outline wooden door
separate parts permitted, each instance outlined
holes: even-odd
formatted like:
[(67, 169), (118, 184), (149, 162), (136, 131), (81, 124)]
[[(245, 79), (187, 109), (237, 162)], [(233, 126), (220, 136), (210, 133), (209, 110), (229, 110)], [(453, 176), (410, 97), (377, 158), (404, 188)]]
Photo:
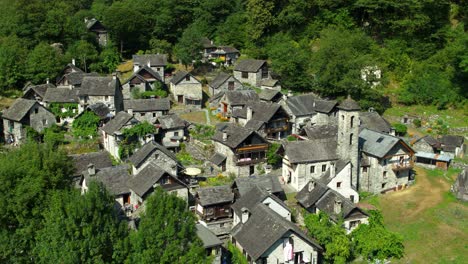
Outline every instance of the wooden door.
[(177, 96), (178, 100), (177, 99), (178, 103), (182, 104), (183, 102), (183, 95), (179, 95)]

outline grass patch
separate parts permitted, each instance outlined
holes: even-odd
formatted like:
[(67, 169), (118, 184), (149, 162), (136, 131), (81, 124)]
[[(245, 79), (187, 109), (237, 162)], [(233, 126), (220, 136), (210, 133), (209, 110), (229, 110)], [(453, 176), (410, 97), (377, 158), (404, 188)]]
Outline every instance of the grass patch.
[(117, 68), (118, 72), (119, 70), (121, 74), (120, 78), (122, 82), (126, 81), (133, 73), (133, 60), (129, 60), (120, 64)]
[(188, 113), (180, 114), (180, 118), (181, 118), (188, 121), (192, 123), (205, 124), (207, 123), (205, 111), (198, 111), (196, 112), (192, 112)]

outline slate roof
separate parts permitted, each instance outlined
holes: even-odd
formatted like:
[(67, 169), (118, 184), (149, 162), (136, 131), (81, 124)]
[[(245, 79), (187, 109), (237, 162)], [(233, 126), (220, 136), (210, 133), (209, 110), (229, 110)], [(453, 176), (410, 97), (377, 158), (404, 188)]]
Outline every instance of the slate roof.
[[(365, 129), (360, 132), (359, 137), (359, 143), (362, 147), (361, 146), (362, 151), (373, 156), (380, 158), (384, 157), (396, 144), (400, 142), (406, 145), (401, 139), (390, 135), (381, 133), (367, 129)], [(414, 152), (409, 146), (407, 147), (413, 152)]]
[(242, 212), (241, 212), (243, 208), (247, 208), (250, 212), (257, 204), (262, 202), (269, 197), (281, 205), (287, 210), (290, 211), (286, 204), (282, 201), (276, 196), (261, 188), (257, 186), (253, 186), (230, 207), (236, 212), (236, 214), (240, 216)]
[(456, 148), (456, 147), (460, 147), (463, 143), (464, 142), (464, 138), (463, 136), (449, 135), (443, 135), (439, 140), (442, 145), (442, 149), (445, 151), (454, 152)]
[[(106, 124), (102, 129), (104, 131), (108, 134), (113, 134), (117, 131), (118, 131), (129, 122), (133, 119), (134, 119), (133, 116), (125, 112), (122, 111), (117, 113), (115, 117)], [(135, 120), (131, 122), (138, 122)]]
[(144, 66), (140, 68), (129, 77), (125, 83), (131, 82), (130, 81), (134, 78), (139, 78), (142, 82), (146, 82), (147, 80), (140, 74), (142, 71), (146, 71), (151, 74), (154, 78), (154, 79), (158, 80), (162, 82), (162, 79), (159, 73), (156, 72), (148, 66), (144, 65)]
[(190, 73), (186, 72), (188, 71), (181, 70), (177, 72), (176, 72), (174, 76), (172, 78), (170, 82), (176, 85), (177, 84), (185, 78), (185, 76), (189, 75)]
[(166, 172), (158, 166), (152, 163), (150, 163), (145, 167), (137, 174), (130, 179), (128, 183), (129, 189), (135, 192), (138, 196), (142, 197), (147, 194), (147, 192), (151, 190), (156, 183), (161, 179), (161, 177), (168, 173)]
[(113, 77), (103, 77), (89, 76), (85, 76), (83, 79), (80, 90), (79, 95), (103, 96), (115, 96), (117, 81), (117, 79), (114, 80)]
[[(237, 147), (239, 145), (251, 135), (256, 132), (253, 131), (242, 127), (237, 125), (233, 123), (228, 124), (222, 128), (222, 131), (218, 130), (216, 131), (214, 137), (213, 135), (212, 139), (221, 143), (233, 149)], [(223, 131), (227, 132), (227, 136), (228, 136), (226, 141), (223, 141)]]
[[(330, 218), (332, 220), (336, 222), (341, 218), (346, 219), (350, 213), (354, 210), (359, 210), (362, 214), (367, 215), (366, 213), (354, 205), (351, 201), (332, 189), (328, 188), (327, 192), (323, 195), (320, 198), (314, 205), (321, 211), (326, 213)], [(336, 200), (341, 202), (341, 212), (337, 214), (334, 209), (335, 204)]]
[(163, 111), (169, 111), (170, 109), (170, 102), (168, 98), (161, 98), (157, 99), (134, 99), (124, 100), (124, 110), (126, 111), (131, 108), (134, 112), (142, 112)]
[(205, 48), (215, 48), (216, 46), (211, 40), (206, 37), (203, 37), (201, 40), (202, 46)]
[(43, 99), (44, 102), (55, 103), (79, 103), (78, 92), (76, 89), (64, 88), (50, 88), (49, 90), (48, 88)]
[(268, 78), (270, 79), (265, 79), (261, 81), (261, 86), (273, 87), (276, 86), (279, 81), (279, 80)]
[(235, 65), (234, 71), (253, 72), (258, 72), (260, 69), (266, 62), (265, 60), (247, 59), (240, 61)]
[(255, 187), (257, 187), (267, 191), (270, 190), (272, 194), (284, 192), (283, 190), (277, 176), (271, 175), (264, 175), (262, 176), (253, 176), (236, 178), (234, 183), (238, 190), (241, 197), (245, 195), (248, 191)]
[[(296, 198), (297, 200), (300, 205), (307, 209), (311, 207), (327, 192), (328, 188), (326, 185), (318, 181), (310, 181), (297, 193)], [(310, 192), (309, 190), (310, 184), (311, 185), (314, 185), (313, 186)]]
[(318, 98), (312, 94), (303, 94), (305, 95), (292, 96), (287, 99), (286, 103), (293, 115), (298, 116), (302, 116), (314, 114), (317, 112), (326, 113), (330, 113), (334, 109), (337, 104), (337, 102), (333, 100), (323, 100)]
[(361, 123), (361, 128), (366, 128), (371, 130), (380, 132), (385, 133), (390, 133), (392, 129), (391, 124), (376, 112), (361, 112), (359, 116)]
[(210, 162), (211, 162), (217, 166), (221, 165), (222, 162), (226, 160), (227, 157), (217, 152), (210, 158)]
[(218, 237), (211, 232), (208, 228), (203, 225), (197, 222), (196, 227), (196, 231), (197, 235), (201, 240), (205, 249), (212, 248), (217, 246), (221, 246), (223, 243)]
[(446, 162), (450, 162), (452, 160), (452, 156), (445, 154), (439, 154), (424, 152), (419, 151), (415, 153), (415, 156), (418, 157), (429, 159)]
[(79, 72), (84, 73), (84, 71), (72, 63), (68, 63), (64, 68), (62, 71), (62, 73), (66, 71), (68, 67), (69, 68), (73, 71), (71, 72)]
[(335, 139), (327, 139), (325, 140), (311, 140), (288, 142), (284, 143), (285, 153), (291, 163), (301, 163), (332, 160), (337, 160), (338, 156), (336, 152), (337, 147), (337, 143)]
[(304, 240), (311, 244), (321, 252), (322, 248), (314, 239), (310, 238), (304, 233), (293, 223), (283, 218), (265, 205), (261, 203), (259, 203), (252, 209), (251, 214), (246, 223), (236, 225), (232, 231), (232, 235), (236, 240), (248, 254), (255, 261), (279, 240), (283, 238), (285, 234), (291, 231)]
[(213, 80), (210, 84), (209, 86), (215, 89), (219, 88), (219, 87), (227, 81), (232, 75), (230, 75), (224, 72), (220, 72)]
[(23, 94), (24, 94), (28, 93), (31, 89), (33, 91), (38, 95), (43, 98), (45, 96), (46, 92), (49, 88), (56, 88), (56, 86), (52, 84), (48, 83), (50, 84), (33, 85), (26, 87)]
[(241, 53), (237, 49), (231, 46), (218, 46), (216, 50), (211, 53), (216, 54), (222, 54), (237, 53)]
[(247, 109), (249, 106), (252, 110), (252, 120), (255, 120), (265, 122), (265, 123), (270, 121), (270, 120), (274, 115), (281, 107), (279, 104), (273, 103), (269, 103), (261, 101), (251, 101), (246, 104), (246, 106), (233, 112), (232, 115), (234, 117), (247, 118)]
[(174, 114), (171, 114), (167, 115), (161, 116), (157, 118), (157, 122), (160, 124), (160, 128), (165, 129), (175, 129), (184, 128), (187, 126), (187, 122), (180, 118), (178, 115)]
[(244, 105), (252, 101), (258, 101), (259, 99), (258, 94), (253, 90), (236, 90), (232, 91), (225, 91), (226, 98), (229, 103), (234, 106), (239, 105)]
[(349, 111), (356, 111), (360, 110), (360, 108), (359, 104), (355, 101), (349, 96), (346, 99), (341, 102), (338, 106), (339, 109), (341, 109)]
[(104, 27), (100, 22), (100, 21), (95, 18), (91, 18), (93, 19), (89, 19), (86, 21), (86, 25), (87, 29), (91, 29), (94, 25), (98, 23), (100, 24)]
[(111, 194), (115, 195), (119, 195), (126, 194), (130, 193), (127, 183), (130, 178), (130, 172), (129, 174), (130, 167), (127, 165), (120, 165), (118, 166), (108, 167), (100, 169), (96, 169), (96, 173), (94, 176), (90, 176), (86, 169), (83, 173), (84, 177), (88, 183), (94, 180), (103, 183), (110, 192)]
[(100, 169), (113, 166), (112, 165), (112, 161), (108, 152), (104, 151), (87, 153), (84, 154), (70, 155), (74, 165), (74, 175), (81, 175), (82, 172), (86, 170), (89, 164), (94, 164), (96, 169)]
[(75, 72), (71, 72), (62, 76), (58, 81), (59, 82), (61, 82), (62, 79), (66, 78), (71, 85), (75, 86), (79, 86), (82, 84), (83, 80), (83, 78), (87, 76), (93, 77), (97, 77), (100, 76), (96, 73), (85, 73), (81, 71), (77, 71)]
[(86, 108), (94, 112), (101, 120), (104, 119), (108, 118), (110, 113), (110, 109), (107, 106), (107, 105), (101, 102), (98, 102), (98, 103), (91, 105), (90, 105)]
[(329, 124), (325, 125), (316, 125), (309, 127), (305, 127), (304, 130), (306, 134), (306, 135), (310, 140), (323, 139), (329, 139), (336, 138), (338, 133), (338, 126), (335, 124)]
[(163, 54), (147, 54), (143, 55), (133, 55), (132, 57), (134, 64), (145, 65), (149, 64), (147, 63), (149, 62), (151, 67), (158, 66), (166, 66), (167, 64), (167, 55)]
[(233, 202), (234, 200), (234, 194), (232, 191), (231, 187), (228, 185), (225, 185), (221, 186), (216, 186), (210, 187), (200, 188), (197, 190), (197, 194), (198, 200), (200, 205), (204, 206), (208, 206), (216, 204), (229, 203)]
[(129, 159), (130, 162), (136, 167), (140, 167), (140, 166), (148, 157), (150, 155), (156, 150), (159, 150), (169, 157), (175, 161), (177, 161), (175, 154), (163, 146), (153, 141), (150, 141), (144, 145), (133, 154)]
[(27, 115), (29, 111), (37, 102), (34, 100), (30, 100), (22, 98), (17, 98), (9, 108), (3, 111), (3, 115), (2, 116), (3, 118), (15, 121), (20, 121)]
[(277, 90), (271, 89), (263, 89), (259, 95), (259, 99), (261, 100), (268, 101), (272, 101), (276, 96), (281, 95), (281, 92)]

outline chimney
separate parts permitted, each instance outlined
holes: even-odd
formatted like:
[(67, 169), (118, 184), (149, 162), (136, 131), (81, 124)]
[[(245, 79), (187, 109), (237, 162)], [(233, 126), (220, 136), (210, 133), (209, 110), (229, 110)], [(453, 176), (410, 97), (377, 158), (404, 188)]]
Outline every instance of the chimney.
[(282, 98), (286, 103), (288, 96), (286, 94), (283, 94)]
[(149, 60), (148, 60), (147, 64), (148, 68), (151, 68), (151, 64)]
[(312, 181), (310, 181), (308, 187), (308, 191), (311, 192), (313, 191), (316, 185), (316, 183)]
[(94, 164), (90, 163), (88, 166), (88, 168), (87, 168), (89, 176), (94, 176), (96, 173), (96, 169)]
[(335, 199), (334, 208), (334, 213), (336, 214), (340, 214), (342, 209), (342, 201), (338, 199)]
[(226, 131), (221, 132), (223, 133), (222, 136), (222, 138), (223, 142), (227, 141), (228, 136)]
[(133, 109), (132, 108), (128, 108), (127, 111), (128, 114), (133, 115)]
[(368, 110), (368, 112), (372, 112), (371, 113), (375, 111), (376, 110), (372, 107), (371, 106)]
[(117, 79), (117, 74), (118, 73), (114, 72), (112, 74), (112, 79), (115, 80)]
[(313, 108), (317, 107), (316, 106), (316, 103), (314, 99), (313, 104)]
[(248, 221), (250, 213), (248, 209), (244, 207), (241, 210), (241, 220), (242, 224), (246, 223)]
[(293, 96), (292, 91), (290, 90), (288, 90), (287, 96), (289, 97)]
[(86, 23), (90, 20), (86, 17), (84, 19), (85, 24)]
[(46, 79), (46, 84), (49, 84), (49, 78)]
[(336, 164), (332, 162), (330, 165), (330, 178), (334, 178), (335, 176), (336, 170), (335, 165)]
[(72, 65), (76, 65), (76, 62), (74, 58), (72, 60)]
[(268, 194), (272, 194), (272, 189), (269, 187), (267, 187), (266, 190), (268, 193)]
[(253, 115), (253, 111), (251, 107), (249, 105), (247, 108), (247, 122), (251, 120)]

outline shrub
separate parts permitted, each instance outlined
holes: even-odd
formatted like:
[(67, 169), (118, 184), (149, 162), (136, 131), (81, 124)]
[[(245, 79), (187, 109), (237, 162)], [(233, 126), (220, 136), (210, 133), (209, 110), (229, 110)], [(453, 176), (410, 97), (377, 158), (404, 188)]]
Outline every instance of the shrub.
[(420, 119), (414, 119), (413, 121), (413, 125), (418, 128), (421, 127), (422, 123)]
[(399, 123), (398, 124), (394, 124), (395, 131), (397, 134), (402, 136), (406, 134), (407, 132), (407, 126), (403, 124)]

